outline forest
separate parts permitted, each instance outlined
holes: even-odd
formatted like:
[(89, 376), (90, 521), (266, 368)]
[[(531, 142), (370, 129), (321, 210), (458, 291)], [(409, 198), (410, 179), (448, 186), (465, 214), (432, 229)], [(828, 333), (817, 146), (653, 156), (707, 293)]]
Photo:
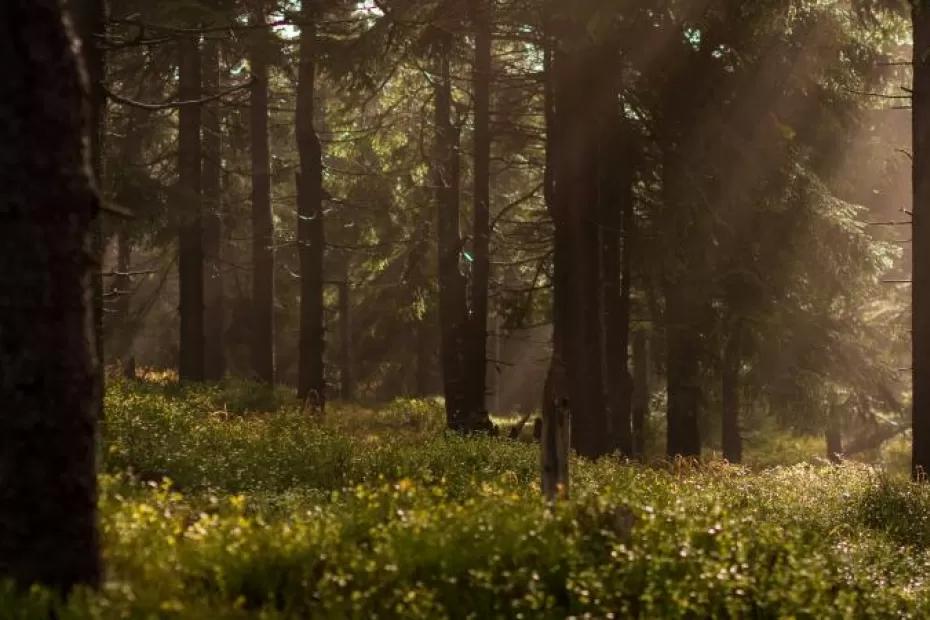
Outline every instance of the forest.
[(554, 618), (928, 618), (930, 608), (930, 0), (1, 0), (0, 10), (0, 365), (0, 619)]

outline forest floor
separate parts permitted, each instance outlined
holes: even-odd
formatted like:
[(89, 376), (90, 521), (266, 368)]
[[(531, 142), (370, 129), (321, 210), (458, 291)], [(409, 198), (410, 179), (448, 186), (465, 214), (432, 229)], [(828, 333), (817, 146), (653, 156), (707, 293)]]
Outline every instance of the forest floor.
[(432, 401), (400, 401), (376, 411), (333, 405), (322, 420), (300, 413), (291, 397), (240, 383), (183, 388), (169, 382), (114, 383), (107, 390), (100, 501), (107, 579), (99, 593), (78, 592), (62, 603), (37, 590), (25, 597), (0, 586), (1, 618), (71, 618), (537, 618), (594, 617), (697, 618), (708, 617), (799, 618), (930, 617), (930, 489), (866, 464), (830, 466), (807, 454), (811, 463), (766, 467), (765, 459), (803, 457), (803, 442), (788, 450), (789, 438), (749, 452), (757, 468), (734, 467), (722, 463), (634, 465), (611, 459), (573, 462), (571, 499), (549, 508), (538, 494), (538, 449), (533, 443), (494, 438), (464, 439), (443, 434), (441, 409)]

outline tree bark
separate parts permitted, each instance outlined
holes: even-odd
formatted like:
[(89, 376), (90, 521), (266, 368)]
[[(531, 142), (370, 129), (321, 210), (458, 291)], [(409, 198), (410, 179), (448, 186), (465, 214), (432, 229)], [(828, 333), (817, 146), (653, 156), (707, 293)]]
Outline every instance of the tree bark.
[(722, 367), (722, 383), (721, 387), (722, 403), (722, 444), (723, 456), (728, 462), (737, 464), (742, 462), (742, 439), (740, 423), (740, 369), (742, 362), (742, 325), (736, 319), (725, 346)]
[(634, 457), (641, 461), (645, 460), (645, 422), (648, 415), (650, 398), (647, 338), (645, 332), (641, 330), (635, 333), (633, 340), (633, 383), (632, 406), (632, 441)]
[(266, 20), (264, 9), (260, 7), (253, 10), (251, 21), (255, 27), (249, 49), (251, 69), (254, 80), (250, 92), (250, 116), (252, 187), (252, 331), (251, 335), (252, 367), (254, 377), (262, 383), (273, 385), (275, 381), (274, 339), (275, 335), (274, 306), (275, 285), (274, 226), (271, 199), (271, 178), (268, 121), (268, 82), (269, 78), (268, 55), (268, 33), (264, 27)]
[[(633, 203), (631, 163), (625, 153), (627, 146), (619, 115), (620, 111), (615, 104), (606, 110), (614, 117), (609, 124), (612, 130), (605, 132), (600, 161), (601, 165), (600, 220), (603, 224), (600, 231), (602, 290), (604, 309), (604, 340), (603, 355), (611, 448), (626, 456), (633, 454), (631, 408), (632, 384), (629, 369), (629, 352), (631, 263), (630, 230), (633, 214)], [(619, 94), (618, 90), (610, 94), (615, 103)]]
[(355, 390), (352, 355), (351, 299), (351, 285), (349, 279), (348, 269), (346, 267), (343, 280), (339, 286), (339, 315), (340, 337), (340, 396), (343, 401), (348, 402), (355, 399)]
[(913, 165), (913, 250), (912, 303), (913, 411), (912, 473), (915, 478), (925, 478), (930, 472), (930, 10), (925, 3), (915, 2), (913, 12), (913, 36), (914, 40), (913, 67), (914, 76), (912, 101), (913, 127), (912, 161)]
[(4, 79), (0, 81), (0, 366), (2, 370), (0, 436), (0, 578), (11, 578), (23, 587), (36, 582), (67, 592), (74, 584), (98, 585), (101, 573), (96, 504), (95, 441), (101, 401), (92, 281), (99, 276), (92, 238), (100, 208), (91, 178), (90, 155), (86, 150), (89, 122), (83, 114), (85, 89), (70, 30), (63, 22), (61, 4), (55, 0), (8, 0), (0, 4), (0, 56), (6, 60)]
[[(182, 381), (204, 381), (204, 267), (203, 220), (201, 196), (202, 184), (201, 106), (182, 106), (179, 111), (178, 164), (178, 180), (181, 208), (179, 238), (179, 258), (178, 265), (180, 300), (179, 305), (180, 323), (179, 376)], [(197, 37), (179, 40), (179, 97), (185, 101), (195, 101), (202, 97), (201, 74), (201, 54)]]
[(697, 260), (692, 254), (693, 240), (699, 229), (693, 205), (689, 201), (692, 189), (686, 186), (686, 174), (681, 164), (681, 154), (676, 145), (669, 141), (663, 145), (663, 196), (664, 208), (663, 221), (669, 252), (665, 284), (666, 369), (667, 375), (667, 456), (700, 457), (701, 445), (698, 414), (701, 400), (700, 369), (701, 344), (700, 339), (700, 326), (697, 319), (701, 306), (701, 293), (697, 284), (697, 269), (693, 262)]
[(437, 30), (436, 75), (434, 79), (435, 148), (433, 177), (436, 189), (437, 221), (440, 339), (441, 360), (447, 424), (450, 429), (461, 432), (468, 432), (466, 389), (465, 331), (467, 322), (466, 299), (466, 281), (460, 270), (460, 255), (462, 248), (460, 228), (460, 162), (459, 133), (452, 120), (452, 86), (450, 64), (453, 37), (449, 32)]
[(301, 271), (300, 328), (300, 352), (298, 378), (298, 394), (301, 399), (312, 399), (316, 407), (323, 408), (325, 404), (324, 353), (325, 343), (324, 308), (324, 257), (325, 241), (322, 176), (322, 147), (314, 125), (316, 110), (316, 32), (314, 21), (317, 17), (312, 11), (310, 3), (305, 2), (300, 44), (300, 56), (296, 127), (300, 166), (298, 178), (298, 240)]
[(490, 274), (490, 169), (491, 147), (490, 116), (490, 95), (492, 40), (491, 32), (492, 8), (490, 0), (470, 0), (469, 7), (475, 38), (473, 85), (474, 95), (474, 175), (473, 260), (471, 290), (470, 332), (467, 343), (470, 348), (467, 362), (469, 413), (474, 419), (470, 426), (486, 427), (490, 425), (487, 410), (487, 376), (488, 302)]
[[(556, 331), (560, 332), (557, 357), (564, 367), (569, 406), (572, 413), (572, 445), (581, 455), (594, 458), (607, 454), (611, 450), (605, 401), (602, 359), (603, 333), (603, 308), (600, 279), (601, 267), (598, 202), (599, 139), (603, 120), (599, 110), (592, 114), (590, 101), (603, 89), (602, 58), (591, 44), (581, 47), (555, 44), (550, 61), (552, 110), (549, 148), (551, 155), (551, 203), (555, 227), (554, 286)], [(559, 24), (560, 35), (572, 40), (584, 39), (577, 36), (583, 27), (573, 16), (563, 16)]]
[[(224, 377), (226, 370), (225, 339), (226, 314), (224, 288), (223, 243), (222, 158), (222, 137), (221, 114), (219, 100), (205, 104), (203, 111), (203, 178), (202, 182), (204, 214), (204, 297), (205, 379), (217, 382)], [(203, 48), (203, 85), (207, 94), (212, 95), (220, 91), (220, 63), (221, 43), (216, 39), (206, 39)]]

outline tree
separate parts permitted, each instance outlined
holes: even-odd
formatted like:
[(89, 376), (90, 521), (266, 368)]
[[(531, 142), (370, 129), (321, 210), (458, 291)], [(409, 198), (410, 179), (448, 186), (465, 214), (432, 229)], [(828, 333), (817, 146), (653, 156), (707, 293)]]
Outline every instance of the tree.
[(923, 2), (913, 2), (913, 25), (913, 143), (912, 150), (913, 172), (913, 261), (912, 294), (913, 404), (913, 431), (912, 468), (915, 478), (925, 477), (930, 471), (930, 8)]
[(562, 367), (551, 372), (550, 388), (556, 392), (546, 398), (546, 402), (567, 400), (571, 411), (572, 445), (580, 454), (590, 457), (603, 456), (612, 450), (604, 391), (604, 335), (599, 205), (601, 139), (617, 112), (617, 95), (613, 80), (604, 80), (600, 70), (611, 59), (610, 47), (593, 44), (584, 33), (589, 14), (556, 10), (551, 14), (549, 27), (552, 34), (550, 61), (547, 71), (550, 87), (549, 137), (547, 147), (551, 172), (550, 201), (555, 233), (554, 276), (554, 363)]
[(324, 371), (325, 328), (324, 323), (324, 262), (325, 236), (323, 202), (323, 167), (321, 142), (314, 126), (318, 51), (315, 22), (319, 17), (315, 2), (303, 2), (297, 94), (296, 133), (300, 163), (300, 170), (297, 175), (298, 215), (297, 238), (301, 277), (298, 388), (298, 396), (304, 400), (311, 398), (316, 406), (322, 409), (326, 398)]
[(274, 338), (275, 334), (274, 307), (275, 295), (274, 223), (271, 199), (271, 182), (268, 108), (269, 88), (269, 33), (266, 27), (266, 13), (264, 0), (255, 0), (251, 12), (251, 23), (254, 28), (250, 41), (249, 54), (253, 81), (250, 93), (250, 110), (249, 114), (251, 141), (252, 191), (252, 314), (251, 335), (252, 371), (257, 379), (266, 384), (273, 384), (275, 380)]
[(90, 154), (86, 149), (89, 128), (82, 113), (87, 91), (60, 3), (54, 0), (14, 0), (0, 4), (0, 54), (9, 64), (0, 88), (0, 329), (0, 362), (4, 371), (0, 391), (4, 405), (0, 425), (0, 574), (24, 585), (39, 582), (65, 591), (77, 584), (98, 584), (101, 575), (96, 506), (95, 438), (100, 403), (91, 280), (96, 262), (92, 252), (95, 220), (100, 210), (90, 171)]
[(488, 299), (490, 275), (490, 203), (491, 199), (490, 174), (491, 152), (490, 104), (492, 44), (491, 30), (492, 18), (492, 3), (488, 0), (469, 0), (469, 10), (474, 36), (473, 97), (474, 101), (473, 240), (473, 258), (469, 323), (469, 334), (464, 344), (470, 348), (466, 364), (468, 409), (471, 416), (477, 419), (486, 416), (486, 402)]
[[(206, 380), (217, 381), (222, 379), (226, 371), (225, 338), (226, 311), (224, 290), (223, 233), (222, 158), (222, 129), (220, 105), (218, 100), (207, 103), (203, 109), (203, 170), (202, 189), (204, 212), (204, 231), (203, 242), (204, 264), (204, 373)], [(203, 86), (207, 96), (215, 96), (220, 90), (221, 41), (208, 37), (203, 44), (202, 59)]]
[[(179, 303), (180, 323), (179, 376), (182, 381), (203, 381), (205, 377), (204, 294), (204, 237), (202, 203), (202, 176), (201, 105), (182, 105), (179, 110), (178, 173), (179, 196), (182, 207), (180, 217), (178, 270), (180, 297)], [(188, 37), (179, 41), (179, 94), (182, 101), (198, 101), (202, 95), (201, 54), (198, 37)]]

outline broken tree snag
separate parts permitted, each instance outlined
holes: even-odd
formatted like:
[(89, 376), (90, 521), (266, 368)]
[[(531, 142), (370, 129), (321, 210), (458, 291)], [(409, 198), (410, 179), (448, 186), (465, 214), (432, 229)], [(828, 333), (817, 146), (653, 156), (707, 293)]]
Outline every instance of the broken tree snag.
[(552, 403), (548, 408), (548, 413), (543, 415), (542, 426), (541, 458), (542, 478), (542, 491), (548, 502), (567, 498), (569, 494), (570, 417), (567, 399)]
[(567, 498), (569, 494), (569, 461), (571, 441), (570, 426), (570, 413), (568, 400), (558, 395), (557, 382), (552, 375), (557, 373), (550, 371), (550, 376), (547, 380), (546, 399), (543, 409), (540, 447), (541, 451), (541, 481), (543, 494), (549, 502)]

